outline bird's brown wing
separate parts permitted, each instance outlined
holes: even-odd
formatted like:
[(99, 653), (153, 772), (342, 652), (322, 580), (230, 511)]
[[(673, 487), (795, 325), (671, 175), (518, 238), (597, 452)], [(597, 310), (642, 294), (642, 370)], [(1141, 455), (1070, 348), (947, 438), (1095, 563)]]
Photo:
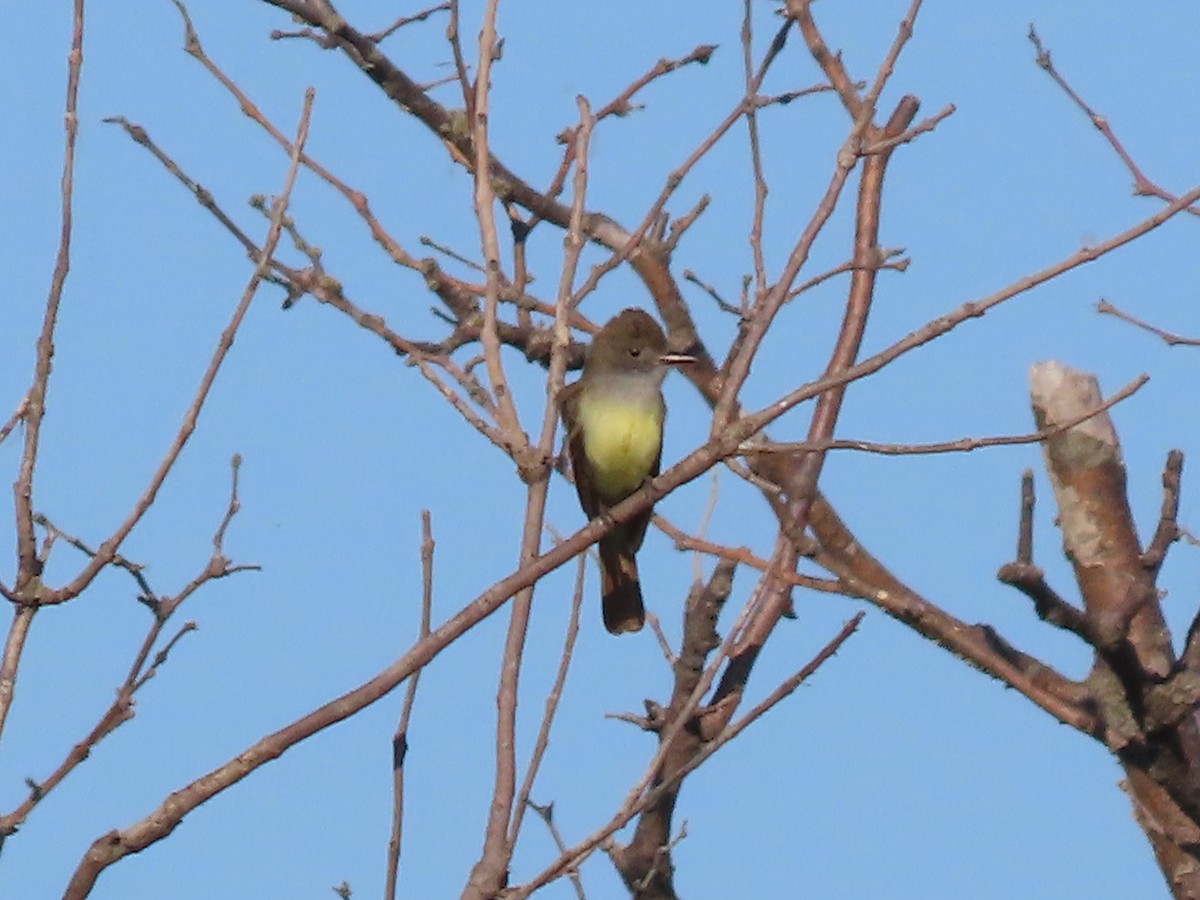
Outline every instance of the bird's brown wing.
[(590, 464), (587, 460), (583, 444), (582, 430), (578, 422), (577, 408), (579, 383), (575, 382), (564, 387), (559, 393), (558, 402), (566, 436), (566, 449), (571, 462), (572, 473), (582, 509), (590, 520), (598, 516), (604, 507), (593, 488), (593, 479), (580, 477), (580, 472), (586, 472)]

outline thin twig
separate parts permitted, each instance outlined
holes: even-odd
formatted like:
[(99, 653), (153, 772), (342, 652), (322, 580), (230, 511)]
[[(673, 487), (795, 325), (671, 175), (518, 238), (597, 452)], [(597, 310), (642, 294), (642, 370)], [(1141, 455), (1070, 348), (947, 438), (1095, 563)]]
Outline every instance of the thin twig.
[(912, 0), (908, 10), (898, 27), (897, 34), (888, 52), (880, 65), (871, 87), (863, 97), (863, 103), (873, 111), (883, 90), (894, 71), (896, 63), (904, 47), (912, 37), (916, 19), (923, 0)]
[[(539, 805), (531, 801), (527, 801), (529, 806), (538, 814), (545, 824), (560, 854), (566, 852), (567, 848), (561, 834), (553, 820), (553, 804)], [(580, 875), (577, 869), (572, 868), (565, 873), (574, 888), (577, 900), (586, 900)]]
[(1181, 482), (1184, 457), (1179, 449), (1169, 451), (1162, 475), (1163, 495), (1158, 523), (1153, 536), (1142, 555), (1142, 565), (1156, 577), (1166, 557), (1169, 547), (1180, 538), (1178, 516), (1181, 493)]
[(409, 16), (401, 16), (388, 27), (370, 35), (371, 39), (377, 43), (382, 41), (400, 29), (408, 25), (424, 21), (437, 12), (450, 10), (450, 2), (442, 2)]
[(239, 483), (239, 476), (242, 458), (240, 453), (235, 453), (231, 458), (231, 483), (230, 498), (225, 514), (214, 535), (212, 540), (215, 556), (224, 556), (223, 550), (225, 534), (233, 518), (240, 510)]
[(714, 286), (702, 280), (690, 269), (684, 269), (680, 274), (685, 280), (698, 286), (715, 301), (719, 309), (723, 312), (740, 316), (743, 312), (738, 306), (726, 302)]
[[(785, 302), (790, 302), (797, 297), (837, 275), (853, 271), (859, 266), (852, 260), (817, 275), (791, 289), (788, 293)], [(901, 272), (907, 271), (909, 263), (908, 259), (893, 259), (904, 253), (904, 249), (893, 249), (877, 248), (876, 259), (867, 264), (876, 270), (889, 269)]]
[[(720, 486), (719, 471), (714, 469), (711, 474), (709, 491), (705, 506), (701, 514), (695, 530), (695, 537), (703, 540), (713, 519), (720, 496)], [(702, 571), (698, 553), (694, 558), (693, 581), (698, 582), (702, 580)]]
[(1200, 346), (1200, 339), (1182, 336), (1162, 329), (1132, 315), (1124, 311), (1102, 298), (1096, 303), (1096, 311), (1101, 314), (1108, 314), (1148, 332), (1158, 337), (1169, 346)]
[(740, 452), (747, 456), (794, 453), (808, 451), (851, 450), (882, 455), (923, 455), (973, 451), (982, 448), (1020, 445), (1041, 442), (1098, 415), (1133, 395), (1151, 379), (1143, 373), (1112, 395), (1097, 407), (1052, 428), (1018, 435), (1006, 435), (976, 438), (965, 437), (949, 441), (920, 444), (898, 444), (873, 442), (850, 439), (827, 439), (814, 441), (769, 443), (760, 442), (748, 443)]
[(668, 666), (674, 666), (676, 657), (662, 627), (660, 619), (653, 611), (648, 609), (645, 613), (646, 623), (650, 629)]
[(454, 63), (456, 78), (459, 84), (463, 99), (463, 108), (468, 118), (472, 115), (474, 98), (461, 45), (459, 25), (459, 0), (450, 0), (449, 17), (446, 30), (446, 38), (451, 47)]
[[(1031, 24), (1028, 36), (1036, 51), (1036, 62), (1066, 94), (1073, 104), (1087, 116), (1095, 128), (1100, 132), (1132, 176), (1134, 180), (1133, 193), (1137, 196), (1155, 196), (1169, 203), (1175, 201), (1176, 197), (1148, 179), (1117, 137), (1107, 118), (1094, 110), (1070, 85), (1052, 63), (1050, 52), (1045, 47), (1035, 28)], [(1190, 205), (1185, 209), (1194, 215), (1200, 215), (1200, 209)]]
[[(398, 884), (399, 862), (402, 848), (404, 785), (404, 764), (409, 745), (407, 737), (420, 674), (420, 669), (409, 679), (398, 723), (392, 742), (393, 802), (392, 831), (388, 846), (385, 898), (395, 898)], [(421, 527), (422, 537), (420, 547), (422, 578), (421, 614), (418, 640), (424, 640), (430, 634), (433, 591), (433, 556), (435, 545), (431, 530), (431, 513), (427, 510), (421, 510)]]
[(501, 290), (499, 241), (495, 218), (495, 196), (488, 166), (489, 157), (488, 116), (491, 67), (497, 39), (495, 26), (498, 0), (488, 0), (480, 33), (476, 80), (474, 85), (473, 110), (470, 126), (473, 130), (475, 189), (474, 199), (476, 216), (479, 223), (482, 250), (486, 265), (487, 286), (484, 302), (484, 324), (480, 334), (492, 396), (496, 404), (497, 423), (518, 465), (523, 465), (519, 454), (526, 449), (528, 441), (522, 429), (514, 401), (501, 360), (501, 345), (497, 331), (499, 296)]
[(874, 113), (874, 107), (866, 106), (858, 93), (857, 83), (847, 72), (840, 54), (830, 50), (817, 28), (810, 9), (812, 0), (786, 0), (786, 16), (797, 24), (813, 59), (822, 70), (837, 93), (846, 111), (853, 122), (868, 122)]
[[(762, 163), (757, 114), (757, 106), (751, 104), (746, 111), (747, 136), (750, 153), (751, 171), (754, 188), (754, 209), (749, 236), (749, 242), (752, 254), (757, 291), (761, 293), (767, 289), (766, 265), (762, 245), (763, 223), (768, 188)], [(743, 55), (743, 82), (747, 98), (756, 97), (760, 84), (756, 83), (753, 70), (752, 39), (753, 6), (751, 0), (744, 0), (741, 35)], [(776, 41), (782, 41), (787, 33), (781, 30), (777, 35)]]
[[(136, 582), (141, 592), (139, 598), (150, 605), (156, 602), (156, 596), (150, 587), (145, 577), (143, 565), (130, 560), (118, 553), (113, 558), (110, 564), (127, 572)], [(34, 516), (35, 524), (46, 530), (48, 536), (59, 538), (89, 557), (94, 557), (97, 551), (81, 538), (64, 530), (46, 517), (44, 514), (39, 513)]]
[(18, 422), (22, 421), (28, 408), (28, 394), (25, 395), (17, 405), (9, 419), (3, 426), (0, 426), (0, 444), (6, 439), (15, 427)]
[(483, 274), (487, 274), (485, 268), (476, 262), (467, 258), (447, 245), (438, 242), (426, 235), (422, 235), (418, 238), (421, 245), (437, 251), (472, 270)]
[(78, 99), (83, 59), (84, 1), (76, 0), (73, 7), (71, 45), (69, 50), (64, 119), (65, 131), (60, 196), (60, 218), (59, 241), (41, 328), (36, 345), (33, 379), (21, 407), (25, 439), (14, 488), (17, 573), (11, 593), (17, 603), (0, 659), (0, 736), (4, 730), (14, 696), (19, 665), (32, 619), (41, 600), (42, 584), (34, 522), (33, 484), (54, 351), (54, 337), (64, 289), (70, 266), (73, 228), (74, 177), (79, 120)]
[(579, 555), (575, 584), (572, 596), (571, 610), (556, 676), (544, 704), (544, 713), (527, 769), (519, 791), (508, 836), (508, 846), (514, 848), (520, 832), (525, 807), (532, 805), (529, 799), (542, 760), (549, 743), (550, 733), (571, 663), (578, 634), (586, 568), (586, 555)]
[(881, 137), (876, 139), (864, 142), (859, 151), (861, 156), (868, 157), (888, 152), (903, 144), (910, 143), (922, 134), (930, 133), (945, 119), (957, 112), (957, 107), (953, 104), (948, 104), (936, 113), (921, 120), (915, 124), (894, 135)]
[[(747, 548), (732, 547), (708, 541), (684, 531), (657, 514), (654, 518), (655, 525), (674, 541), (676, 550), (701, 553), (743, 564), (764, 573), (772, 569), (772, 563), (756, 555)], [(845, 593), (845, 586), (838, 581), (792, 572), (782, 572), (775, 570), (772, 576), (783, 580), (792, 585), (826, 593)]]

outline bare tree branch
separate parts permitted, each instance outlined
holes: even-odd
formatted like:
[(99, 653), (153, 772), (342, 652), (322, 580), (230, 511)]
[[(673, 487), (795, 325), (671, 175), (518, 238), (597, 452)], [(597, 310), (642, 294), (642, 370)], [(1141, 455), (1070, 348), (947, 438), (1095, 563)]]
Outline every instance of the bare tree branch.
[[(409, 726), (420, 675), (418, 670), (409, 680), (396, 730), (392, 739), (393, 779), (393, 807), (392, 830), (388, 846), (385, 893), (386, 898), (396, 898), (403, 831), (404, 777), (404, 765), (407, 755)], [(431, 516), (428, 510), (421, 510), (422, 537), (420, 548), (422, 583), (421, 616), (417, 640), (424, 640), (430, 634), (433, 593), (433, 555), (435, 547), (431, 529)]]

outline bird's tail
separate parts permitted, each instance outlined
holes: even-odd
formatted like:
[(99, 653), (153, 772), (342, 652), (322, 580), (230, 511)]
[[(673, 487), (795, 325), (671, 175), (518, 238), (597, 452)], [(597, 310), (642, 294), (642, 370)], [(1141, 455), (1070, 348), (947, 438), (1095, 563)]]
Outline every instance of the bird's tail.
[(645, 614), (635, 554), (628, 548), (628, 541), (623, 538), (617, 541), (602, 539), (599, 543), (599, 553), (601, 564), (602, 611), (605, 627), (612, 634), (638, 631), (644, 626)]

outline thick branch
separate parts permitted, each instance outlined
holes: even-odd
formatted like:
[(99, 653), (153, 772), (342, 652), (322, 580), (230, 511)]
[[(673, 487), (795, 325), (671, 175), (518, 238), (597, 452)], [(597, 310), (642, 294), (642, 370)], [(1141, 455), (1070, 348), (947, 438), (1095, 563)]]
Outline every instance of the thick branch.
[[(1088, 637), (1096, 652), (1096, 662), (1088, 681), (1104, 721), (1104, 740), (1124, 766), (1138, 821), (1142, 824), (1176, 896), (1200, 896), (1200, 846), (1196, 841), (1200, 812), (1200, 740), (1193, 711), (1196, 699), (1193, 674), (1183, 669), (1165, 686), (1159, 687), (1176, 669), (1171, 640), (1154, 587), (1155, 566), (1145, 564), (1126, 495), (1126, 478), (1115, 428), (1107, 415), (1099, 415), (1049, 438), (1044, 445), (1046, 464), (1057, 499), (1065, 552), (1072, 564), (1084, 603)], [(1034, 366), (1031, 373), (1033, 407), (1039, 427), (1052, 426), (1091, 404), (1100, 396), (1096, 378), (1051, 361)]]

